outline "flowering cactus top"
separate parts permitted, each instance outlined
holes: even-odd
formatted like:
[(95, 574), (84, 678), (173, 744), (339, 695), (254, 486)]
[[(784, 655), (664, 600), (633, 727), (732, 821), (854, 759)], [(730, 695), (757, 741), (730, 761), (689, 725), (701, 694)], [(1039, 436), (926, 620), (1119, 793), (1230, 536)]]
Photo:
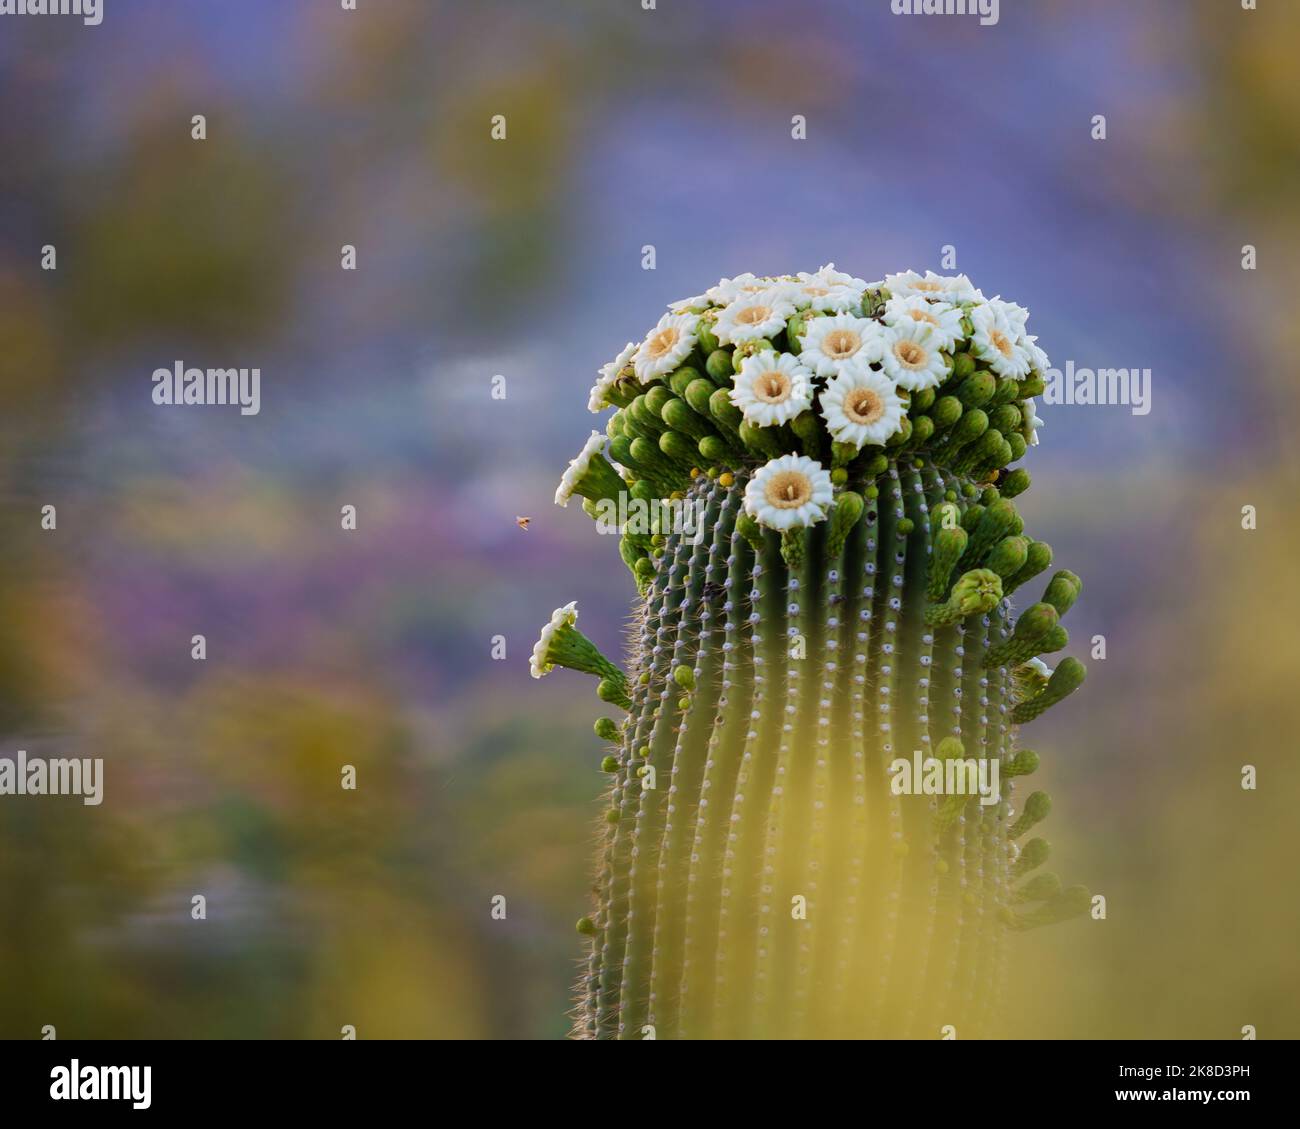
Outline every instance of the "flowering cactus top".
[(909, 271), (869, 284), (830, 265), (812, 273), (773, 277), (747, 274), (722, 281), (703, 294), (675, 302), (639, 345), (630, 343), (600, 371), (588, 402), (593, 413), (616, 408), (604, 435), (595, 431), (562, 479), (555, 500), (563, 506), (574, 493), (587, 499), (587, 510), (626, 491), (646, 501), (677, 496), (697, 475), (747, 474), (745, 510), (759, 524), (786, 532), (826, 519), (836, 490), (854, 476), (860, 481), (891, 456), (922, 454), (973, 482), (1000, 482), (1037, 436), (1034, 396), (1041, 393), (1049, 359), (1026, 329), (1028, 310), (999, 298), (986, 298), (964, 275), (946, 277)]

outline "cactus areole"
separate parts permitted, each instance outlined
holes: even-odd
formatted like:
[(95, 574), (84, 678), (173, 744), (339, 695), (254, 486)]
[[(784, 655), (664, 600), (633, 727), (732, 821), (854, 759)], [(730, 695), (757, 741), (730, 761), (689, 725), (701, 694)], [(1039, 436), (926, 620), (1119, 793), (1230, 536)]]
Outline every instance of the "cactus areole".
[[(976, 1037), (994, 1032), (1014, 933), (1086, 912), (1090, 893), (1039, 870), (1050, 850), (1035, 830), (1051, 805), (1046, 793), (1015, 794), (1040, 758), (1019, 744), (1019, 730), (1082, 683), (1084, 666), (1066, 657), (1052, 670), (1039, 658), (1067, 647), (1063, 618), (1081, 591), (1078, 576), (1052, 568), (1052, 549), (1027, 531), (1012, 499), (1029, 487), (1027, 471), (1011, 468), (1037, 440), (1034, 401), (1049, 365), (1018, 305), (985, 297), (964, 278), (906, 272), (871, 285), (828, 266), (811, 275), (735, 278), (673, 305), (649, 334), (602, 369), (588, 406), (611, 414), (565, 471), (555, 501), (581, 497), (587, 514), (614, 530), (638, 591), (626, 670), (605, 657), (578, 629), (575, 603), (555, 611), (532, 656), (535, 677), (561, 665), (596, 677), (598, 695), (619, 713), (596, 721), (609, 788), (598, 853), (595, 907), (577, 923), (585, 947), (573, 1033), (579, 1038), (888, 1037)], [(1014, 613), (1011, 594), (1043, 587), (1041, 598)]]

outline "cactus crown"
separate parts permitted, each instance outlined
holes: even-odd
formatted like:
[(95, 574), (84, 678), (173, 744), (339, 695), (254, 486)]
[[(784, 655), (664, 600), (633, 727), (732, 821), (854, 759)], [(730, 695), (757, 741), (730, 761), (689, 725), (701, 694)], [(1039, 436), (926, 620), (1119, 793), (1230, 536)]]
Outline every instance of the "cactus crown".
[(1012, 476), (1011, 495), (1028, 483), (1005, 472), (1038, 439), (1034, 397), (1042, 391), (1047, 357), (1026, 330), (1027, 310), (999, 298), (987, 299), (965, 279), (903, 272), (872, 286), (828, 265), (814, 274), (727, 279), (700, 296), (674, 303), (639, 346), (631, 343), (601, 371), (588, 402), (593, 412), (615, 408), (604, 435), (594, 431), (563, 477), (555, 501), (564, 506), (576, 492), (594, 517), (629, 487), (640, 501), (676, 500), (703, 467), (714, 474), (756, 469), (746, 495), (746, 514), (762, 525), (784, 531), (824, 521), (831, 508), (833, 490), (858, 470), (883, 467), (886, 457), (926, 454), (934, 462), (976, 482), (999, 483)]
[[(613, 414), (566, 469), (555, 502), (581, 496), (587, 514), (613, 527), (642, 599), (634, 624), (631, 668), (624, 673), (577, 630), (574, 604), (556, 611), (533, 652), (535, 678), (560, 665), (596, 676), (600, 698), (627, 711), (623, 721), (601, 718), (595, 731), (613, 747), (600, 764), (613, 778), (604, 821), (596, 911), (578, 922), (591, 944), (575, 1031), (582, 1036), (923, 1033), (939, 1022), (988, 1031), (996, 1011), (1006, 931), (1050, 923), (1086, 909), (1089, 892), (1048, 874), (1020, 880), (1047, 858), (1045, 840), (1016, 843), (1051, 807), (1042, 791), (1012, 809), (1013, 780), (1038, 768), (1038, 754), (1016, 747), (1016, 730), (1079, 686), (1085, 668), (1069, 657), (1052, 672), (1039, 658), (1069, 642), (1060, 620), (1077, 600), (1082, 582), (1066, 570), (1013, 622), (1009, 594), (1051, 566), (1051, 547), (1028, 536), (1012, 499), (1030, 486), (1024, 469), (1009, 469), (1037, 439), (1034, 403), (1048, 365), (1018, 305), (985, 297), (964, 278), (905, 272), (871, 285), (828, 266), (813, 274), (726, 279), (702, 295), (672, 304), (655, 327), (601, 370), (588, 407)], [(898, 787), (911, 754), (947, 792)], [(982, 773), (990, 780), (978, 796), (952, 783)]]

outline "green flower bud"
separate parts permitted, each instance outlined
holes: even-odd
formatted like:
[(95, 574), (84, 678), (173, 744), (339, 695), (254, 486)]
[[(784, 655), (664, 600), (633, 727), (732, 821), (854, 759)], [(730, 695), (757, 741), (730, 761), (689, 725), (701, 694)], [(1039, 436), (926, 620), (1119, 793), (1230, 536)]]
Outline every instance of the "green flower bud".
[(993, 409), (989, 414), (990, 428), (997, 430), (1005, 435), (1017, 431), (1023, 422), (1019, 407), (1014, 404), (1004, 404)]
[(750, 451), (770, 458), (779, 456), (786, 453), (778, 433), (775, 429), (759, 427), (745, 420), (739, 426), (739, 433), (741, 440)]
[(620, 766), (617, 757), (610, 755), (606, 755), (601, 762), (601, 771), (608, 773), (614, 773), (618, 771)]
[(1004, 537), (1017, 535), (1023, 528), (1023, 522), (1012, 501), (1004, 499), (998, 499), (982, 509), (978, 522), (971, 532), (971, 538), (964, 556), (958, 567), (963, 568), (972, 567), (982, 560), (991, 547)]
[(628, 453), (633, 465), (658, 472), (668, 469), (668, 463), (658, 445), (657, 438), (653, 440), (639, 436), (632, 440)]
[(987, 567), (998, 574), (1004, 580), (1012, 576), (1023, 567), (1028, 557), (1029, 540), (1022, 536), (1016, 535), (1005, 538), (996, 544), (989, 552), (986, 562)]
[(992, 610), (1002, 597), (1001, 580), (995, 573), (986, 569), (975, 569), (964, 573), (956, 582), (946, 603), (928, 606), (925, 613), (925, 622), (935, 627), (950, 624), (972, 615), (982, 615)]
[(878, 452), (869, 458), (863, 467), (863, 472), (867, 479), (874, 479), (885, 473), (889, 465), (888, 457), (882, 452)]
[(680, 431), (670, 430), (663, 433), (659, 438), (659, 448), (664, 455), (684, 465), (694, 465), (699, 458), (697, 441)]
[(1042, 597), (1043, 601), (1054, 606), (1060, 615), (1065, 615), (1075, 603), (1081, 591), (1082, 583), (1077, 575), (1067, 570), (1059, 570), (1051, 579)]
[(751, 515), (742, 511), (737, 517), (735, 523), (735, 531), (748, 542), (756, 553), (762, 550), (764, 539), (762, 527)]
[(834, 557), (840, 555), (849, 533), (860, 519), (865, 509), (865, 502), (860, 494), (850, 491), (841, 491), (837, 497), (829, 516), (829, 528), (827, 536), (827, 553)]
[(713, 382), (703, 377), (697, 377), (688, 384), (681, 395), (683, 399), (695, 413), (707, 419), (711, 419), (710, 398), (713, 392), (717, 390)]
[(942, 739), (935, 748), (934, 756), (938, 759), (943, 760), (964, 758), (965, 754), (964, 744), (957, 736), (951, 735)]
[(1014, 724), (1023, 724), (1037, 717), (1045, 710), (1074, 692), (1086, 679), (1086, 668), (1078, 659), (1067, 657), (1061, 661), (1049, 680), (1047, 686), (1032, 698), (1018, 703), (1012, 710), (1011, 719)]
[(1053, 554), (1051, 547), (1048, 543), (1040, 541), (1033, 541), (1029, 548), (1028, 558), (1024, 567), (1008, 582), (1005, 591), (1008, 595), (1026, 582), (1047, 569), (1052, 564)]
[(674, 399), (673, 392), (666, 386), (659, 383), (649, 388), (644, 394), (643, 402), (647, 410), (655, 416), (662, 419), (662, 410), (665, 404)]
[(935, 432), (935, 425), (933, 420), (930, 416), (921, 415), (911, 420), (912, 432), (910, 443), (912, 447), (918, 447), (928, 442)]
[(981, 409), (975, 408), (963, 413), (950, 432), (947, 450), (955, 452), (961, 447), (978, 439), (988, 429), (988, 417)]
[(1037, 603), (1025, 609), (1018, 618), (1010, 637), (988, 649), (983, 665), (990, 668), (1002, 665), (1014, 666), (1027, 661), (1039, 653), (1036, 646), (1051, 629), (1058, 625), (1059, 615), (1054, 607), (1045, 603)]
[(718, 462), (726, 463), (732, 461), (733, 457), (730, 447), (723, 439), (715, 435), (707, 435), (698, 439), (698, 447), (700, 454), (704, 461), (709, 463)]
[(720, 345), (714, 330), (717, 314), (711, 311), (700, 317), (697, 324), (696, 335), (698, 345), (703, 354), (707, 357), (719, 349)]
[(1030, 486), (1030, 476), (1023, 467), (1010, 472), (1000, 483), (999, 487), (1002, 497), (1013, 498), (1024, 492)]
[(1039, 755), (1033, 750), (1024, 749), (1019, 751), (1002, 767), (1001, 774), (1004, 779), (1033, 774), (1039, 766), (1040, 760)]
[(675, 395), (679, 397), (684, 396), (685, 390), (693, 381), (705, 379), (697, 369), (688, 365), (684, 365), (675, 370), (668, 378), (668, 386)]
[(729, 383), (735, 371), (732, 360), (731, 353), (724, 349), (718, 348), (708, 354), (706, 362), (706, 370), (708, 375), (715, 384), (722, 385)]
[(1017, 838), (1047, 817), (1051, 809), (1051, 803), (1050, 796), (1045, 792), (1039, 791), (1033, 793), (1026, 799), (1024, 808), (1019, 818), (1009, 830), (1009, 837)]
[(631, 700), (627, 697), (625, 680), (621, 678), (604, 678), (598, 684), (597, 691), (598, 695), (602, 700), (628, 710), (632, 708)]
[(710, 395), (709, 402), (709, 408), (712, 418), (717, 422), (730, 434), (737, 434), (739, 428), (744, 421), (742, 411), (732, 403), (728, 390), (719, 388)]
[(1013, 880), (1018, 878), (1042, 865), (1050, 855), (1050, 844), (1044, 839), (1037, 837), (1026, 842), (1021, 849), (1010, 869), (1010, 874)]
[[(638, 396), (626, 410), (626, 423), (630, 429), (629, 433), (643, 437), (656, 437), (665, 427), (656, 412), (651, 411), (647, 403), (646, 394)], [(661, 384), (654, 387), (662, 388)]]
[(966, 408), (982, 407), (990, 401), (996, 388), (996, 379), (992, 373), (985, 371), (975, 373), (963, 380), (955, 389), (955, 394)]
[(932, 418), (937, 429), (942, 430), (952, 427), (961, 418), (964, 409), (962, 403), (956, 396), (946, 395), (936, 400), (930, 412), (930, 418)]
[(975, 359), (967, 352), (958, 352), (953, 355), (953, 377), (958, 380), (963, 380), (973, 374), (976, 368)]
[(815, 459), (819, 457), (822, 432), (820, 419), (814, 411), (808, 410), (801, 413), (790, 421), (790, 428), (801, 441), (805, 455)]
[(900, 421), (900, 429), (886, 441), (886, 448), (895, 448), (900, 447), (907, 443), (910, 439), (912, 434), (913, 426), (911, 419), (904, 415)]
[(1011, 403), (1020, 397), (1020, 385), (1017, 380), (1006, 378), (998, 378), (995, 392), (990, 402), (993, 406), (999, 406)]
[(1091, 894), (1088, 888), (1082, 885), (1076, 885), (1067, 888), (1051, 900), (1032, 910), (1018, 914), (1013, 914), (1012, 927), (1018, 930), (1025, 930), (1061, 922), (1088, 912), (1091, 905)]
[(805, 555), (807, 529), (801, 527), (783, 531), (781, 535), (781, 550), (783, 558), (789, 568), (794, 569), (801, 568)]
[(685, 400), (674, 398), (664, 404), (661, 413), (663, 419), (674, 431), (682, 433), (697, 440), (705, 435), (713, 434), (714, 430), (709, 421), (693, 410)]
[(1042, 901), (1054, 898), (1061, 892), (1062, 884), (1059, 876), (1053, 873), (1044, 873), (1035, 876), (1012, 894), (1012, 901), (1016, 903), (1022, 903), (1034, 901)]
[(953, 463), (953, 469), (960, 474), (969, 474), (998, 453), (1004, 440), (1001, 433), (991, 429), (986, 431), (977, 439), (965, 447)]

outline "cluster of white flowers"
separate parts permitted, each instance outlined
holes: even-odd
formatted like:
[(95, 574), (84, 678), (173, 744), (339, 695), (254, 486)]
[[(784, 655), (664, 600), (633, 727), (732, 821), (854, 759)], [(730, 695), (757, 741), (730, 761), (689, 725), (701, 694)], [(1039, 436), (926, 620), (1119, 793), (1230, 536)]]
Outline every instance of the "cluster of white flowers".
[[(729, 398), (747, 423), (759, 428), (780, 427), (811, 409), (817, 410), (832, 440), (858, 449), (883, 444), (902, 430), (912, 394), (940, 387), (950, 376), (953, 352), (961, 348), (999, 378), (1019, 381), (1047, 371), (1049, 359), (1026, 329), (1027, 309), (997, 297), (988, 299), (965, 277), (907, 271), (870, 284), (828, 264), (816, 272), (782, 276), (744, 274), (723, 280), (702, 294), (676, 301), (640, 344), (630, 343), (601, 370), (588, 404), (594, 413), (611, 406), (609, 392), (621, 380), (645, 386), (666, 379), (690, 357), (701, 340), (736, 349)], [(786, 455), (767, 464), (750, 482), (746, 495), (751, 514), (765, 524), (782, 529), (823, 519), (831, 495), (814, 470), (826, 473), (814, 460)], [(1036, 443), (1039, 420), (1030, 399), (1024, 404), (1028, 442)], [(774, 347), (783, 333), (787, 352)], [(797, 487), (790, 474), (807, 478)]]

